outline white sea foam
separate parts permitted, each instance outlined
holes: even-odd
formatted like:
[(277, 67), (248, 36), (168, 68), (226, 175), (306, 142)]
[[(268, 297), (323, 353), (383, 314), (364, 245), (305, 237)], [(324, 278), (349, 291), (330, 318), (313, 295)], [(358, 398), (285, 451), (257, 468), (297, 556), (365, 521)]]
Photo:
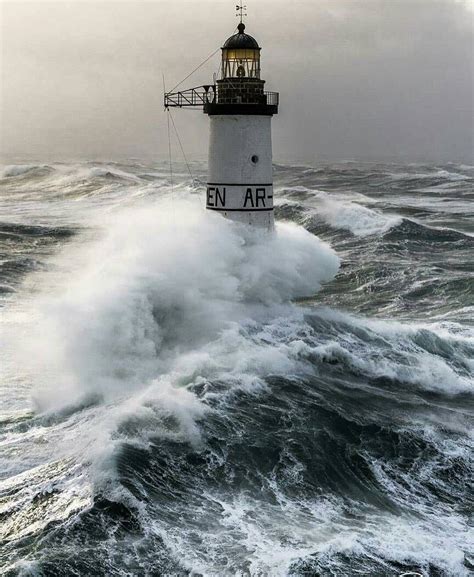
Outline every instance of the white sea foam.
[[(461, 345), (472, 347), (474, 335), (471, 330), (459, 328), (457, 332), (443, 328), (436, 324), (406, 324), (395, 321), (359, 317), (331, 309), (319, 309), (318, 315), (354, 329), (345, 333), (341, 333), (337, 341), (330, 341), (316, 347), (312, 352), (321, 358), (329, 357), (345, 362), (353, 369), (359, 370), (373, 378), (383, 377), (427, 390), (439, 391), (452, 396), (461, 393), (474, 393), (474, 382), (472, 374), (468, 374), (469, 359), (460, 354), (458, 360), (466, 366), (467, 370), (463, 375), (451, 365), (448, 360), (424, 348), (420, 342), (425, 341), (429, 350), (429, 340), (440, 338), (455, 350)], [(378, 339), (383, 339), (384, 347), (372, 344)], [(361, 328), (365, 334), (362, 340), (358, 334)]]
[(320, 217), (328, 224), (333, 227), (348, 230), (357, 236), (366, 236), (376, 234), (382, 234), (394, 226), (398, 225), (402, 221), (401, 217), (383, 214), (377, 211), (348, 200), (340, 200), (333, 198), (327, 193), (319, 193), (317, 197), (317, 203), (316, 214)]
[(436, 176), (446, 178), (449, 180), (453, 181), (457, 181), (468, 180), (470, 177), (460, 173), (444, 170), (439, 170), (436, 174)]
[(44, 168), (48, 165), (23, 164), (19, 165), (8, 165), (3, 167), (0, 171), (0, 178), (6, 178), (20, 176), (27, 173), (40, 168)]
[(104, 237), (74, 251), (67, 250), (67, 261), (59, 262), (64, 270), (64, 279), (54, 293), (38, 303), (40, 333), (34, 340), (34, 350), (46, 369), (61, 378), (35, 396), (40, 409), (58, 408), (94, 394), (110, 399), (148, 386), (152, 381), (176, 369), (177, 360), (216, 338), (230, 323), (273, 307), (290, 299), (313, 294), (337, 272), (339, 261), (330, 248), (302, 229), (291, 225), (278, 225), (276, 234), (268, 236), (234, 225), (218, 216), (204, 213), (196, 203), (180, 201), (158, 203), (155, 207), (112, 215), (106, 223)]
[[(466, 576), (470, 573), (463, 565), (463, 549), (473, 545), (473, 537), (461, 518), (444, 510), (429, 514), (423, 520), (398, 514), (383, 513), (364, 514), (364, 530), (360, 531), (353, 514), (347, 515), (341, 502), (330, 498), (296, 499), (285, 497), (283, 502), (272, 503), (246, 493), (234, 491), (233, 497), (225, 499), (219, 494), (208, 493), (206, 497), (209, 503), (218, 504), (220, 509), (218, 528), (211, 522), (203, 526), (200, 535), (202, 545), (188, 546), (193, 540), (193, 528), (181, 527), (177, 532), (173, 527), (159, 528), (159, 532), (167, 546), (188, 569), (210, 576), (239, 574), (239, 568), (246, 562), (251, 575), (273, 575), (282, 577), (288, 575), (293, 564), (303, 559), (310, 561), (317, 556), (324, 567), (331, 568), (334, 574), (345, 574), (346, 566), (338, 567), (338, 555), (343, 554), (349, 556), (419, 566), (434, 564), (452, 575)], [(411, 497), (412, 506), (421, 512), (417, 499)], [(391, 487), (391, 479), (383, 475), (384, 486)], [(153, 519), (145, 517), (143, 521), (153, 525)], [(281, 492), (275, 486), (277, 500)], [(372, 575), (369, 563), (366, 571)], [(293, 528), (288, 536), (288, 526)]]
[[(391, 173), (390, 175), (393, 180), (419, 180), (423, 179), (444, 178), (448, 180), (455, 181), (465, 180), (469, 178), (469, 177), (460, 173), (440, 169), (435, 172), (417, 173), (405, 172), (401, 172)], [(465, 169), (461, 164), (461, 170)]]
[(126, 171), (113, 165), (104, 164), (99, 166), (90, 166), (87, 164), (68, 164), (67, 163), (50, 165), (44, 164), (31, 164), (11, 165), (5, 166), (0, 169), (0, 179), (22, 176), (43, 169), (48, 169), (48, 177), (42, 181), (41, 186), (56, 191), (60, 191), (64, 188), (88, 183), (94, 179), (99, 178), (109, 178), (130, 183), (143, 183), (143, 179), (131, 172)]
[(359, 193), (351, 192), (332, 194), (324, 191), (300, 186), (294, 186), (289, 189), (281, 189), (282, 196), (276, 201), (276, 205), (300, 205), (300, 203), (290, 199), (296, 193), (305, 193), (311, 197), (304, 204), (314, 207), (306, 211), (311, 217), (315, 216), (320, 218), (332, 227), (347, 230), (358, 236), (366, 236), (376, 234), (382, 234), (402, 221), (401, 217), (394, 215), (387, 215), (362, 205), (361, 203), (374, 203), (373, 199)]
[(51, 177), (44, 181), (43, 186), (54, 191), (61, 191), (66, 192), (70, 189), (74, 191), (79, 186), (91, 183), (94, 179), (101, 178), (110, 178), (119, 181), (123, 181), (129, 184), (142, 183), (142, 179), (131, 173), (110, 165), (92, 166), (77, 164), (72, 165), (66, 164), (58, 164), (53, 166), (54, 172)]

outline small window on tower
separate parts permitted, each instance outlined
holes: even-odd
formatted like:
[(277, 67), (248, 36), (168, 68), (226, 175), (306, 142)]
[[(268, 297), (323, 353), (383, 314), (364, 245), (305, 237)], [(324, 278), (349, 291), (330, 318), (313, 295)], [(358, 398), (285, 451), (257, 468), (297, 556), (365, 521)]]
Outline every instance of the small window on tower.
[(259, 160), (259, 157), (257, 155), (253, 155), (251, 158), (251, 160), (253, 164), (257, 164)]

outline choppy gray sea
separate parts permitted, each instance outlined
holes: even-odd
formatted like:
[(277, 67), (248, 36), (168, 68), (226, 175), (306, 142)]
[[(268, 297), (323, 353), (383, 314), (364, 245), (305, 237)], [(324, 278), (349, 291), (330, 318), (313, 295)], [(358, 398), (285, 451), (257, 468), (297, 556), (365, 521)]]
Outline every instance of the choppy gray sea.
[[(172, 187), (166, 163), (34, 163), (5, 166), (0, 171), (0, 571), (4, 575), (75, 576), (397, 576), (412, 570), (426, 577), (469, 576), (474, 570), (473, 493), (474, 335), (474, 167), (454, 163), (442, 165), (356, 163), (275, 166), (276, 234), (266, 237), (204, 212), (204, 186), (178, 169)], [(205, 164), (191, 163), (198, 179), (205, 181)]]

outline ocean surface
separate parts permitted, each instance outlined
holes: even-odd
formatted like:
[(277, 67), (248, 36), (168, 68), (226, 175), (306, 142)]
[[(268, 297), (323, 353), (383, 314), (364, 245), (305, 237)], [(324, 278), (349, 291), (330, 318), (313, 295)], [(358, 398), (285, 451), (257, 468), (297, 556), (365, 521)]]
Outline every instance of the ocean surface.
[(0, 170), (0, 575), (79, 576), (397, 576), (410, 571), (428, 577), (472, 575), (474, 570), (473, 493), (474, 402), (474, 167), (452, 163), (443, 165), (355, 163), (275, 166), (276, 234), (268, 236), (241, 228), (203, 210), (206, 165), (192, 162), (193, 180), (182, 167), (176, 165), (172, 183), (166, 162), (15, 163)]

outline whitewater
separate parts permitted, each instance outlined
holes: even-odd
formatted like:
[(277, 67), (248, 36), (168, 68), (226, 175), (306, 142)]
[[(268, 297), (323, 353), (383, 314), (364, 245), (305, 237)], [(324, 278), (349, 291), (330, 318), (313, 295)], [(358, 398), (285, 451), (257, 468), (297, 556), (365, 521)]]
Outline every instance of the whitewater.
[(42, 162), (19, 160), (0, 168), (0, 574), (51, 576), (87, 575), (318, 576), (397, 576), (413, 570), (426, 577), (467, 576), (474, 570), (473, 493), (474, 299), (473, 255), (474, 239), (474, 167), (452, 163), (442, 165), (350, 162), (275, 165), (276, 232), (271, 235), (239, 226), (204, 210), (206, 164), (193, 161), (194, 180), (179, 166), (172, 186), (166, 162)]

